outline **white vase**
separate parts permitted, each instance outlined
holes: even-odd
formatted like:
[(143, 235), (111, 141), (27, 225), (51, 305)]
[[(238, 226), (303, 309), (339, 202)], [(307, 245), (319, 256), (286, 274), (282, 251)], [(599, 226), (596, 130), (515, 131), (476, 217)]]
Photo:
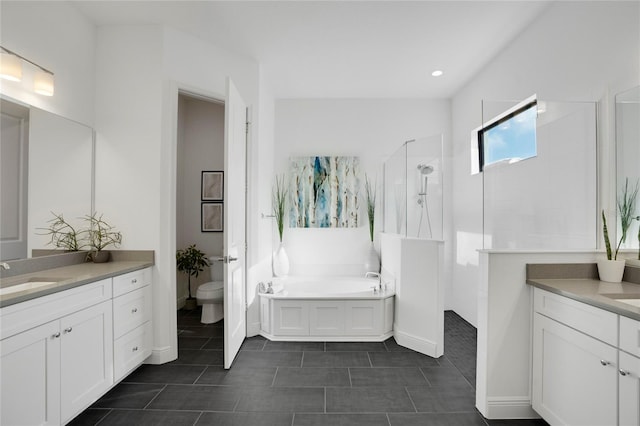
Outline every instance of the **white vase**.
[(598, 260), (597, 263), (598, 271), (600, 280), (603, 281), (617, 283), (621, 282), (624, 274), (625, 264), (626, 264), (625, 260), (609, 260), (605, 259), (603, 260)]
[(374, 246), (373, 242), (370, 243), (368, 251), (364, 266), (365, 272), (380, 272), (380, 258)]
[(273, 253), (272, 260), (272, 269), (274, 276), (279, 277), (284, 277), (288, 275), (290, 266), (289, 259), (282, 242), (280, 242), (278, 249)]

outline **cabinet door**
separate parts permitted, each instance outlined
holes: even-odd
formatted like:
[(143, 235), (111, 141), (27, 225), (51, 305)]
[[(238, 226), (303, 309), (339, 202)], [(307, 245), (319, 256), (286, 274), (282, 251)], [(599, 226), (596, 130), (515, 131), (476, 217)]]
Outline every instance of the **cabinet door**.
[(382, 334), (382, 328), (383, 324), (381, 318), (383, 313), (380, 300), (354, 300), (345, 302), (345, 315), (346, 319), (345, 330), (345, 335), (357, 336), (364, 335), (378, 335)]
[(339, 336), (344, 334), (345, 314), (345, 303), (342, 301), (314, 301), (309, 303), (309, 335), (320, 335)]
[(60, 425), (60, 376), (59, 372), (60, 354), (60, 344), (59, 321), (53, 321), (0, 341), (0, 425)]
[(112, 305), (110, 300), (60, 319), (62, 336), (61, 341), (61, 418), (65, 422), (87, 407), (103, 394), (113, 383), (113, 344), (112, 321)]
[(297, 300), (276, 300), (274, 303), (274, 311), (273, 316), (274, 320), (273, 329), (275, 335), (286, 335), (309, 336), (309, 315), (308, 306), (305, 301)]
[(636, 426), (640, 424), (640, 359), (620, 351), (619, 360), (620, 369), (619, 390), (619, 426)]
[(539, 314), (534, 314), (533, 367), (533, 393), (532, 397), (533, 407), (544, 419), (553, 424), (588, 426), (615, 425), (617, 421), (617, 403), (618, 372), (616, 367), (617, 349)]

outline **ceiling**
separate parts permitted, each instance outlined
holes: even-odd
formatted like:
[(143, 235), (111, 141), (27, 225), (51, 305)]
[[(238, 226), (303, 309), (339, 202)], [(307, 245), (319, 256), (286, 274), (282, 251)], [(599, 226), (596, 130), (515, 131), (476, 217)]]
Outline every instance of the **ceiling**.
[[(94, 1), (72, 1), (81, 12), (98, 25), (139, 24), (163, 24), (193, 35), (231, 52), (255, 59), (260, 65), (264, 80), (277, 98), (450, 98), (545, 9), (549, 1), (454, 1), (183, 1)], [(438, 68), (445, 74), (436, 78), (430, 74)]]

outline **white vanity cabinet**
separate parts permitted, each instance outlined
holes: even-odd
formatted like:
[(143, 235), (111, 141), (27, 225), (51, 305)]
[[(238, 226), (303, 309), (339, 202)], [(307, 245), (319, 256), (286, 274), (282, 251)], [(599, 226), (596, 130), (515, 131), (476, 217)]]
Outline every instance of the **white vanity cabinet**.
[(550, 425), (619, 425), (623, 426), (640, 425), (640, 356), (640, 322), (620, 315), (540, 289), (534, 288), (534, 297), (532, 383), (532, 406)]
[[(4, 425), (54, 425), (63, 424), (89, 405), (113, 385), (112, 357), (113, 351), (111, 292), (111, 278), (2, 309), (2, 339), (0, 343), (0, 375), (1, 379), (0, 410), (0, 423)], [(83, 297), (88, 297), (89, 304), (98, 303), (76, 311)], [(41, 322), (33, 328), (34, 321)], [(64, 296), (66, 292), (69, 297), (68, 301)]]

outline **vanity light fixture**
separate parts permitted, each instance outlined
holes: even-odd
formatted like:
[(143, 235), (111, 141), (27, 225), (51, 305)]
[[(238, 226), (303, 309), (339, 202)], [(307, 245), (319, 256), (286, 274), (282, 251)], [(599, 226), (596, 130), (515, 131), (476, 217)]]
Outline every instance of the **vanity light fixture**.
[(0, 46), (1, 51), (0, 66), (0, 77), (12, 81), (20, 82), (22, 79), (22, 61), (26, 62), (37, 68), (33, 78), (34, 87), (33, 88), (36, 93), (47, 96), (53, 96), (54, 90), (54, 73), (32, 61), (10, 50)]
[(430, 74), (434, 77), (438, 77), (443, 75), (443, 71), (441, 70), (435, 70)]

